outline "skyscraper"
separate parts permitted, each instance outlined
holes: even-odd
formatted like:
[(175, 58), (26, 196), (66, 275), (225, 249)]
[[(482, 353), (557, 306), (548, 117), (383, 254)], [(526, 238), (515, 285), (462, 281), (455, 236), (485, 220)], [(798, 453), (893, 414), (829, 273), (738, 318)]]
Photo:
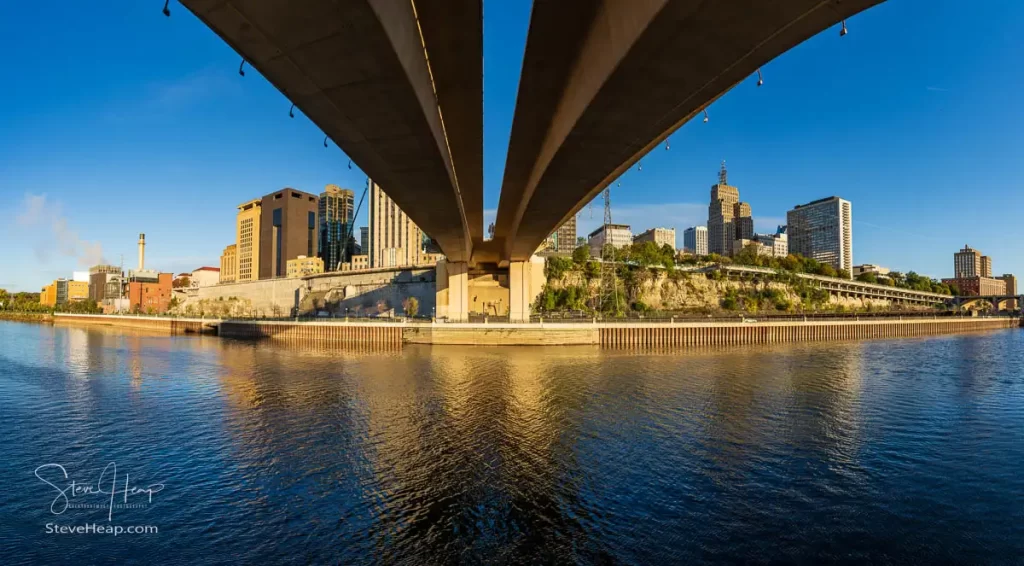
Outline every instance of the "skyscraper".
[(844, 269), (852, 275), (853, 260), (852, 245), (852, 219), (851, 202), (834, 196), (803, 205), (799, 205), (787, 213), (787, 226), (790, 253), (798, 254), (830, 265), (837, 270)]
[(742, 239), (749, 240), (753, 238), (754, 232), (754, 227), (751, 208), (749, 204), (745, 202), (739, 202), (734, 205), (734, 218), (735, 234), (733, 239)]
[(695, 226), (685, 230), (683, 236), (683, 243), (684, 251), (701, 256), (708, 255), (708, 229), (704, 226)]
[(370, 267), (389, 267), (417, 265), (420, 261), (423, 236), (420, 229), (375, 182), (368, 179), (370, 186), (369, 221), (369, 251), (365, 252), (369, 257)]
[(262, 199), (255, 199), (239, 205), (236, 223), (236, 249), (237, 267), (235, 275), (237, 281), (248, 281), (260, 279), (260, 253), (262, 206)]
[(260, 244), (259, 249), (259, 279), (286, 277), (287, 261), (301, 255), (312, 257), (317, 255), (318, 244), (317, 227), (318, 197), (292, 188), (286, 188), (261, 198)]
[(364, 226), (365, 227), (360, 227), (360, 247), (361, 249), (360, 254), (365, 255), (369, 255), (369, 228)]
[(354, 251), (349, 241), (354, 212), (354, 192), (329, 183), (320, 195), (318, 211), (319, 223), (319, 256), (323, 261), (325, 271), (335, 271), (341, 262), (347, 261)]
[(981, 260), (981, 271), (980, 276), (992, 278), (992, 261), (990, 257), (982, 255)]
[(963, 249), (954, 254), (954, 270), (955, 278), (963, 278), (983, 276), (983, 257), (980, 251), (974, 249), (967, 245)]
[(744, 235), (749, 239), (753, 234), (753, 222), (749, 204), (739, 202), (739, 188), (727, 185), (727, 172), (724, 160), (719, 175), (719, 182), (711, 187), (711, 201), (707, 226), (708, 234), (708, 252), (723, 255), (731, 255), (734, 240)]

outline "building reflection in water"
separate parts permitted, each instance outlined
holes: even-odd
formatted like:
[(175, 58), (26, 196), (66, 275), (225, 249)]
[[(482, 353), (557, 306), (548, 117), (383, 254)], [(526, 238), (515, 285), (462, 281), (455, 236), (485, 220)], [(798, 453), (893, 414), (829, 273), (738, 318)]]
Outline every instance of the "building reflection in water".
[[(254, 561), (303, 563), (691, 563), (707, 557), (708, 548), (738, 563), (765, 550), (812, 540), (832, 552), (831, 532), (859, 538), (876, 518), (947, 508), (931, 504), (938, 493), (943, 505), (981, 492), (989, 483), (1013, 481), (1020, 357), (1009, 359), (1001, 378), (983, 368), (947, 368), (959, 358), (976, 361), (1017, 351), (1018, 335), (972, 344), (973, 337), (765, 346), (668, 353), (572, 348), (407, 347), (383, 352), (298, 347), (205, 338), (143, 335), (112, 330), (20, 327), (12, 334), (25, 348), (7, 348), (0, 360), (15, 378), (0, 382), (0, 393), (18, 410), (20, 443), (13, 443), (17, 454), (26, 463), (39, 455), (17, 453), (17, 445), (59, 446), (61, 455), (85, 466), (115, 457), (144, 476), (168, 479), (161, 518), (205, 554), (225, 544)], [(976, 443), (967, 451), (956, 445), (957, 437)], [(895, 502), (892, 490), (913, 494)]]

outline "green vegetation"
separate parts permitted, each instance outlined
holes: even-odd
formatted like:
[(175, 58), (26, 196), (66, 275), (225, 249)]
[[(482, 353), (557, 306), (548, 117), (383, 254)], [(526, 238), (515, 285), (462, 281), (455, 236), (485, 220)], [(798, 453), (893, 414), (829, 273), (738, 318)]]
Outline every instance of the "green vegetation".
[(589, 297), (589, 293), (586, 286), (570, 286), (560, 289), (555, 289), (546, 284), (538, 300), (538, 310), (545, 312), (570, 311), (582, 311), (587, 310), (587, 301)]
[(40, 293), (29, 293), (25, 292), (11, 293), (0, 288), (0, 311), (46, 313), (52, 312), (52, 308), (48, 306), (40, 304)]
[(87, 300), (71, 302), (63, 305), (59, 305), (53, 309), (56, 312), (75, 314), (101, 314), (102, 310), (94, 300), (90, 299)]
[(0, 312), (36, 313), (45, 314), (51, 314), (55, 312), (78, 314), (97, 314), (102, 313), (102, 309), (92, 299), (72, 302), (54, 307), (40, 304), (40, 293), (30, 293), (24, 292), (12, 293), (0, 288)]
[[(756, 246), (749, 246), (732, 258), (732, 262), (739, 265), (753, 266), (785, 271), (849, 279), (851, 275), (845, 270), (836, 271), (832, 266), (793, 253), (784, 258), (769, 257), (757, 255)], [(873, 273), (861, 274), (857, 279), (862, 282), (876, 284), (883, 284), (911, 290), (951, 295), (959, 294), (957, 290), (935, 279), (919, 275), (912, 271), (904, 275), (898, 272), (893, 272), (881, 279)], [(706, 257), (706, 261), (715, 263), (714, 254)]]
[[(618, 304), (609, 297), (599, 305), (602, 263), (590, 257), (589, 248), (581, 245), (570, 257), (549, 257), (545, 267), (548, 282), (535, 304), (535, 310), (542, 313), (569, 311), (619, 316), (629, 313), (646, 316), (666, 316), (681, 312), (697, 312), (711, 314), (716, 311), (735, 312), (846, 312), (850, 307), (832, 302), (829, 292), (819, 288), (815, 281), (796, 276), (802, 274), (850, 279), (850, 272), (795, 254), (782, 258), (759, 255), (757, 246), (749, 246), (732, 258), (712, 254), (699, 257), (688, 255), (678, 257), (671, 247), (646, 242), (623, 248), (606, 248), (604, 255), (614, 257)], [(890, 279), (867, 274), (859, 277), (860, 281), (922, 291), (949, 294), (957, 292), (938, 281), (911, 272), (905, 275), (894, 273)], [(727, 282), (726, 274), (719, 270), (702, 273), (676, 269), (676, 266), (699, 266), (712, 264), (725, 265), (733, 264), (768, 269), (775, 273), (744, 275), (739, 281)], [(683, 305), (682, 310), (659, 312), (657, 305), (666, 303), (666, 296), (672, 304)], [(852, 310), (872, 311), (878, 308), (869, 302)], [(699, 283), (694, 277), (706, 278), (713, 286)]]
[(578, 265), (582, 265), (587, 263), (590, 259), (590, 253), (589, 246), (583, 245), (578, 247), (573, 251), (572, 258), (572, 262)]

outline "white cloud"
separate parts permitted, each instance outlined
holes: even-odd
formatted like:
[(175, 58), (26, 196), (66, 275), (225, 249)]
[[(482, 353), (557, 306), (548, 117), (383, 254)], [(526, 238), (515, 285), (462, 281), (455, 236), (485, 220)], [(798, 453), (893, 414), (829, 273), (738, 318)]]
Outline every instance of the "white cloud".
[(47, 263), (54, 252), (62, 256), (76, 258), (79, 266), (87, 267), (104, 262), (101, 243), (81, 239), (62, 214), (62, 208), (60, 203), (49, 199), (45, 194), (38, 195), (26, 193), (15, 222), (17, 229), (16, 237), (22, 240), (31, 242), (37, 260), (41, 263)]

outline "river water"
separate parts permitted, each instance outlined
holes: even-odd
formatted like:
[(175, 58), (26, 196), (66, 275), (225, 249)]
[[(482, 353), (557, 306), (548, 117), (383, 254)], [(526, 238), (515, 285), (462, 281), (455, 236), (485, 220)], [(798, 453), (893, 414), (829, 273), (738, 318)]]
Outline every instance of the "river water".
[[(830, 343), (676, 352), (609, 351), (591, 347), (537, 348), (410, 347), (388, 352), (324, 351), (216, 339), (0, 322), (0, 564), (158, 563), (163, 564), (479, 564), (483, 563), (686, 564), (722, 562), (1021, 563), (1024, 549), (1024, 331), (1012, 330), (919, 339)], [(156, 527), (148, 534), (94, 532), (116, 527)]]

